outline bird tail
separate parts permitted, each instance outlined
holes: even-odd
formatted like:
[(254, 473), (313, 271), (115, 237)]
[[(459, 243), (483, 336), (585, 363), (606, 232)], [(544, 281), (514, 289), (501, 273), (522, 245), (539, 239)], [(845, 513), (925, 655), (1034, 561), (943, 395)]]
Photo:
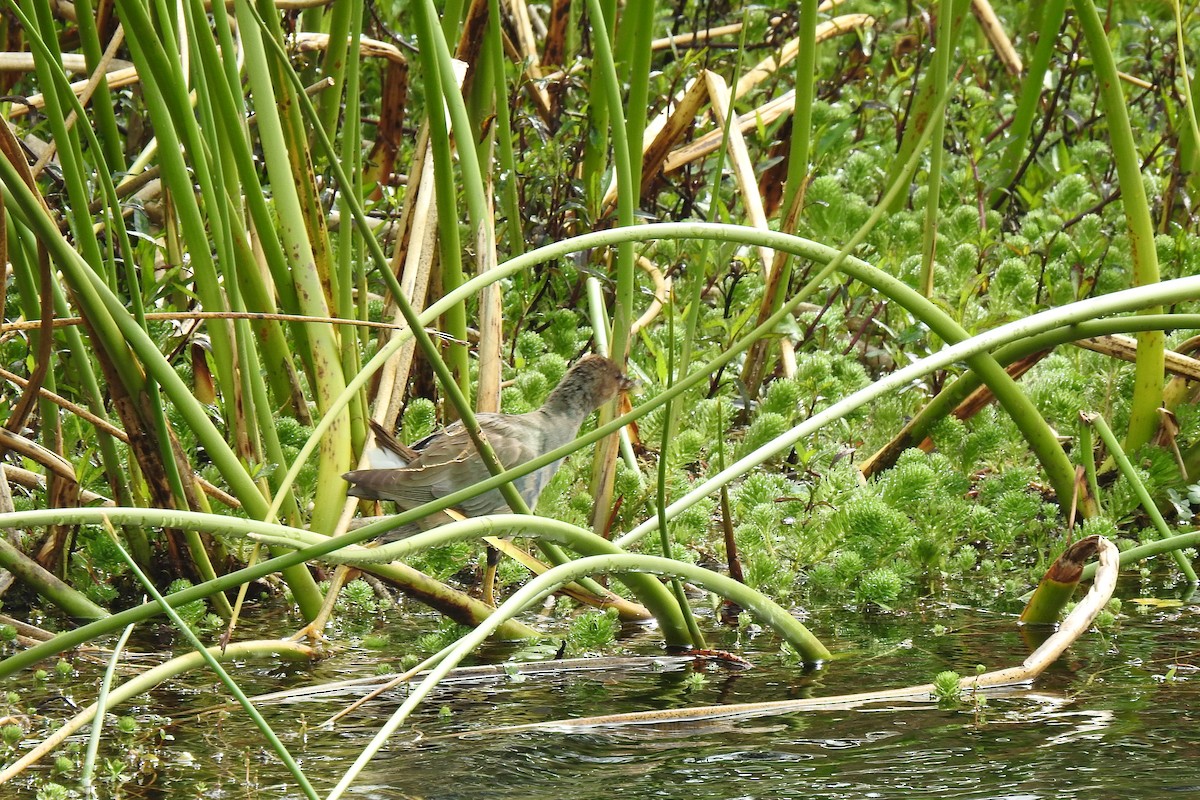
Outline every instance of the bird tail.
[(342, 476), (350, 485), (348, 495), (365, 499), (378, 500), (391, 499), (386, 492), (391, 482), (389, 478), (390, 470), (382, 469), (365, 469), (347, 472)]
[(373, 435), (373, 441), (365, 449), (363, 454), (369, 466), (374, 469), (400, 468), (406, 466), (416, 458), (419, 454), (417, 450), (402, 443), (395, 436), (373, 420), (368, 420)]

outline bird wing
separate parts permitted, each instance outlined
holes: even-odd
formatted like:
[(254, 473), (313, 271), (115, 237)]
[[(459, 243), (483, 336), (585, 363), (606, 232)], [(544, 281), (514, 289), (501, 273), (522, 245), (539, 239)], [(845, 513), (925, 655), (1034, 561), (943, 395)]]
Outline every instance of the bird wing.
[[(542, 426), (543, 421), (539, 412), (523, 415), (484, 414), (479, 416), (480, 427), (502, 466), (507, 469), (522, 465), (545, 452), (545, 436)], [(469, 445), (472, 453), (456, 481), (435, 487), (440, 496), (468, 487), (491, 477), (491, 473), (475, 451), (473, 445)], [(499, 490), (494, 489), (459, 504), (459, 508), (467, 517), (511, 511)], [(525, 485), (533, 476), (525, 476), (513, 482), (521, 495), (526, 495)]]
[[(361, 470), (347, 473), (345, 477), (352, 484), (351, 495), (374, 499), (390, 499), (406, 510), (453, 493), (487, 479), (490, 474), (462, 425), (456, 423), (412, 446), (420, 454), (407, 467), (382, 470)], [(508, 468), (523, 463), (540, 454), (543, 437), (536, 421), (528, 415), (515, 416), (482, 414), (478, 417), (481, 429), (502, 464)], [(496, 489), (460, 504), (459, 508), (466, 516), (477, 516), (502, 510), (507, 507)]]

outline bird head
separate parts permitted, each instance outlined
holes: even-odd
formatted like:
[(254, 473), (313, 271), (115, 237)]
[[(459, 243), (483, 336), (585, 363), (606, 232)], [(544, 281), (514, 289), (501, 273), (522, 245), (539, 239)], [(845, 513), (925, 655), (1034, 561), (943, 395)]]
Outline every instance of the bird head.
[(545, 405), (547, 409), (587, 413), (609, 401), (620, 392), (635, 389), (638, 385), (637, 381), (624, 374), (618, 364), (609, 358), (598, 355), (588, 355), (574, 364), (548, 398)]

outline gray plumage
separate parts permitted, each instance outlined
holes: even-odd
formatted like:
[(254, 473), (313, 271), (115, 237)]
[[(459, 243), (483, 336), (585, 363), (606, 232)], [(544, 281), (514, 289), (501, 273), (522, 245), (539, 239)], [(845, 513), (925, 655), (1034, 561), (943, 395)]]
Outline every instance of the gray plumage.
[[(538, 410), (518, 415), (483, 413), (476, 415), (480, 428), (502, 465), (511, 469), (573, 441), (584, 419), (600, 406), (634, 384), (611, 359), (591, 354), (573, 365)], [(375, 432), (381, 446), (391, 451), (391, 458), (406, 465), (394, 468), (350, 471), (343, 476), (351, 485), (348, 494), (362, 498), (391, 500), (404, 511), (469, 487), (491, 476), (460, 421), (406, 448), (382, 431)], [(530, 509), (534, 507), (540, 494), (561, 463), (560, 459), (512, 482)], [(511, 511), (497, 488), (465, 501), (455, 508), (464, 516), (472, 517)], [(450, 521), (449, 516), (441, 512), (383, 535), (384, 541), (397, 539)]]

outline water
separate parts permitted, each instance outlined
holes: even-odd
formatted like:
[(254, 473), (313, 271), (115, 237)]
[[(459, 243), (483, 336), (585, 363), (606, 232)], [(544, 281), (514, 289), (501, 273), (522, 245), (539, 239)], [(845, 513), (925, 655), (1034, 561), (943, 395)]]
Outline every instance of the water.
[[(739, 652), (756, 666), (746, 671), (707, 668), (704, 684), (696, 686), (690, 668), (613, 670), (517, 680), (503, 677), (439, 689), (377, 757), (347, 795), (358, 798), (676, 798), (683, 800), (774, 798), (1034, 798), (1185, 797), (1200, 793), (1200, 605), (1124, 617), (1112, 632), (1090, 632), (1032, 685), (989, 698), (984, 706), (943, 709), (931, 703), (897, 703), (733, 721), (589, 730), (567, 734), (548, 731), (450, 736), (505, 725), (616, 712), (831, 695), (925, 683), (947, 668), (969, 674), (977, 663), (992, 669), (1018, 664), (1030, 650), (1011, 617), (936, 606), (905, 614), (873, 615), (835, 608), (815, 617), (811, 627), (840, 658), (813, 675), (785, 661), (772, 634), (753, 635)], [(241, 711), (194, 713), (213, 704), (215, 688), (208, 675), (195, 675), (120, 713), (169, 715), (174, 721), (161, 729), (174, 740), (153, 744), (157, 727), (148, 716), (139, 737), (108, 739), (101, 756), (127, 760), (133, 777), (120, 790), (127, 797), (302, 797)], [(328, 732), (315, 726), (350, 701), (352, 694), (268, 704), (261, 709), (321, 793), (333, 785), (401, 699), (397, 693), (372, 702)], [(351, 648), (312, 667), (242, 665), (232, 671), (248, 692), (263, 692), (373, 673), (380, 653)], [(660, 654), (653, 634), (644, 632), (621, 641), (629, 654)], [(90, 697), (81, 680), (73, 679), (76, 702)], [(485, 657), (502, 660), (506, 649), (494, 646)], [(110, 784), (101, 786), (101, 797), (116, 796)], [(731, 633), (716, 646), (735, 647)], [(930, 632), (936, 624), (949, 629), (939, 637)]]

